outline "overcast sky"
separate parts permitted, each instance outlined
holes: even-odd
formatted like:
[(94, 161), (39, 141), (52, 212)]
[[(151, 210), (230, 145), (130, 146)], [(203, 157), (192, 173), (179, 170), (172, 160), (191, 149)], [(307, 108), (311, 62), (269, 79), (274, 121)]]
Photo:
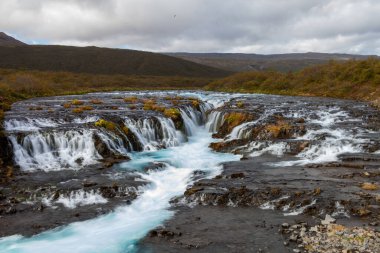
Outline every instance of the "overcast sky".
[(90, 45), (127, 48), (154, 51), (172, 52), (176, 51), (199, 52), (281, 53), (317, 51), (322, 52), (336, 52), (370, 54), (380, 54), (380, 0), (103, 0), (0, 0), (0, 30), (5, 32), (29, 43), (40, 44)]

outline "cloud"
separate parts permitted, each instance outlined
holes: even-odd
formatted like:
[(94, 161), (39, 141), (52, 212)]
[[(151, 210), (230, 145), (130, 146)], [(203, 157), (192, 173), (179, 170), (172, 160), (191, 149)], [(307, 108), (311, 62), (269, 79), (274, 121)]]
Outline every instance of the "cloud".
[(154, 51), (222, 52), (269, 53), (304, 52), (309, 51), (358, 53), (367, 54), (380, 54), (380, 2), (376, 0), (265, 0), (118, 0), (7, 0), (1, 0), (0, 5), (0, 29), (30, 42), (34, 41), (55, 44), (78, 45), (90, 45), (129, 48)]

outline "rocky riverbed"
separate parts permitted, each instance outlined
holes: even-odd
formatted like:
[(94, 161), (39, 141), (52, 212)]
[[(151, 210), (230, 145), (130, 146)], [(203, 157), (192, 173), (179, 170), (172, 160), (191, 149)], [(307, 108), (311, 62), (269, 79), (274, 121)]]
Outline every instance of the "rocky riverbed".
[[(144, 194), (152, 184), (160, 190), (159, 182), (151, 176), (170, 170), (171, 166), (182, 168), (189, 166), (194, 170), (186, 180), (187, 188), (170, 198), (170, 210), (175, 211), (175, 216), (154, 221), (145, 238), (137, 241), (133, 250), (143, 252), (179, 252), (185, 250), (204, 252), (340, 252), (376, 252), (380, 242), (369, 238), (377, 237), (380, 223), (380, 112), (367, 104), (355, 101), (318, 98), (191, 92), (122, 92), (32, 99), (15, 104), (6, 117), (5, 125), (8, 135), (1, 152), (5, 163), (2, 167), (2, 181), (0, 191), (0, 236), (19, 234), (30, 236), (56, 227), (113, 213), (119, 206), (127, 206), (147, 198)], [(211, 156), (222, 164), (221, 170), (205, 170)], [(329, 244), (329, 249), (312, 243), (322, 241)], [(210, 132), (214, 138), (198, 136), (203, 131)], [(355, 244), (359, 235), (367, 245)], [(322, 225), (327, 216), (335, 221)], [(348, 241), (341, 238), (357, 238)]]

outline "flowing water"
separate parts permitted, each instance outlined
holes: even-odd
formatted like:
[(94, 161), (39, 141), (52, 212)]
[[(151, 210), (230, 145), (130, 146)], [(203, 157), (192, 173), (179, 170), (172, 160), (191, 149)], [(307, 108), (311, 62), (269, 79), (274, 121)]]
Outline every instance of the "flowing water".
[[(185, 105), (179, 107), (184, 126), (183, 132), (175, 128), (175, 122), (156, 113), (135, 112), (123, 107), (121, 103), (116, 105), (122, 109), (116, 112), (102, 108), (81, 117), (71, 115), (63, 117), (40, 115), (32, 120), (23, 110), (27, 106), (37, 102), (33, 100), (13, 109), (19, 114), (7, 118), (5, 126), (14, 150), (16, 164), (25, 172), (36, 173), (40, 170), (46, 171), (75, 170), (100, 164), (105, 155), (98, 151), (97, 145), (100, 141), (110, 152), (129, 156), (131, 160), (117, 164), (118, 170), (136, 173), (148, 183), (142, 190), (142, 194), (129, 205), (122, 205), (112, 212), (94, 219), (74, 223), (27, 238), (17, 235), (0, 239), (0, 252), (14, 253), (33, 252), (67, 252), (90, 253), (134, 252), (138, 250), (137, 243), (152, 229), (158, 226), (175, 214), (170, 208), (170, 199), (183, 194), (187, 187), (197, 179), (196, 172), (203, 172), (203, 177), (214, 177), (221, 172), (221, 162), (240, 160), (240, 156), (227, 153), (218, 153), (211, 150), (209, 144), (216, 141), (211, 135), (219, 130), (225, 120), (225, 111), (219, 109), (236, 98), (251, 103), (249, 108), (253, 111), (261, 113), (253, 121), (245, 122), (236, 127), (225, 137), (225, 141), (250, 138), (253, 128), (272, 115), (280, 112), (287, 117), (292, 118), (304, 117), (310, 126), (305, 134), (294, 140), (318, 140), (296, 156), (294, 161), (278, 162), (275, 166), (286, 166), (327, 161), (336, 161), (339, 155), (347, 152), (356, 153), (364, 152), (364, 144), (371, 142), (365, 135), (373, 133), (364, 127), (359, 127), (357, 123), (360, 119), (351, 115), (339, 106), (329, 106), (319, 105), (318, 101), (308, 104), (308, 99), (300, 100), (288, 97), (215, 93), (189, 92), (132, 92), (130, 93), (99, 93), (90, 95), (110, 102), (116, 95), (131, 96), (172, 96), (195, 97), (203, 101), (198, 109)], [(240, 148), (252, 157), (268, 153), (278, 156), (283, 156), (288, 144), (284, 142), (252, 141)], [(88, 193), (80, 192), (73, 192), (69, 199), (57, 199), (67, 208), (74, 208), (79, 205), (108, 202), (96, 192)], [(130, 135), (94, 128), (93, 123), (100, 119), (108, 117), (116, 118), (129, 128)], [(77, 97), (76, 96), (49, 99), (43, 102), (51, 106)], [(151, 164), (162, 164), (161, 168), (144, 172), (144, 168)], [(350, 127), (340, 127), (344, 123)]]

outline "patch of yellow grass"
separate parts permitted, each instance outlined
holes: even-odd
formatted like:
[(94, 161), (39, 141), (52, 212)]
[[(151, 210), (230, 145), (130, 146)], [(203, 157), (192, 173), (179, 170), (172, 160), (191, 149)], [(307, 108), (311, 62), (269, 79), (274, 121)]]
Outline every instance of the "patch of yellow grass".
[[(116, 129), (116, 125), (112, 122), (104, 120), (105, 119), (101, 119), (96, 122), (95, 121), (95, 126), (98, 127), (106, 128), (108, 130), (112, 131)], [(124, 132), (124, 129), (123, 130)]]
[(361, 185), (362, 190), (363, 189), (366, 190), (375, 191), (373, 190), (378, 190), (379, 188), (376, 184), (370, 183), (366, 183), (368, 182), (364, 183)]
[(83, 105), (84, 103), (84, 102), (80, 100), (75, 99), (70, 103), (73, 105)]

